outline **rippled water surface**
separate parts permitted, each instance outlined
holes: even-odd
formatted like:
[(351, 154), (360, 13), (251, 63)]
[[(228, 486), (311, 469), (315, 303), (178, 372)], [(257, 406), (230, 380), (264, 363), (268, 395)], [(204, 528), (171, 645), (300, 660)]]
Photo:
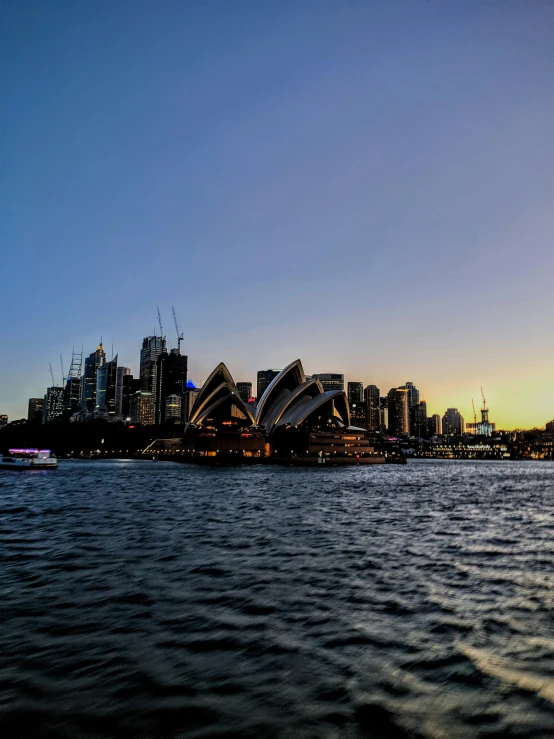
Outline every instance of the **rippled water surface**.
[(170, 463), (125, 461), (90, 462), (66, 461), (54, 472), (0, 472), (0, 733), (7, 737), (442, 737), (554, 737), (554, 465), (547, 463), (415, 461), (409, 464), (341, 469), (221, 468), (207, 469)]

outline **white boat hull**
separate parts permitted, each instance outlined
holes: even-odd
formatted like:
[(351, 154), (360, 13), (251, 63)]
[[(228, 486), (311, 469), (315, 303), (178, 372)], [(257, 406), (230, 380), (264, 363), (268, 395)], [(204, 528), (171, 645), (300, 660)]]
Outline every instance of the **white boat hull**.
[(16, 469), (20, 470), (29, 469), (53, 469), (57, 468), (57, 458), (45, 458), (41, 459), (33, 458), (4, 457), (0, 457), (0, 468), (5, 469)]

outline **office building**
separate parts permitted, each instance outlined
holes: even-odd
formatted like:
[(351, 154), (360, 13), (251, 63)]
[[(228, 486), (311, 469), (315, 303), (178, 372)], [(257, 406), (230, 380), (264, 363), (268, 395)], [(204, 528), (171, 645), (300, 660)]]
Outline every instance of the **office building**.
[(439, 414), (434, 414), (428, 418), (428, 437), (430, 438), (434, 436), (441, 435), (442, 431), (442, 423), (441, 418)]
[(95, 414), (101, 417), (106, 417), (110, 420), (115, 420), (116, 414), (116, 390), (117, 368), (117, 354), (110, 362), (104, 363), (98, 367), (97, 372)]
[(381, 431), (384, 432), (388, 429), (388, 400), (387, 396), (381, 396), (380, 400), (381, 426)]
[(281, 370), (277, 369), (269, 369), (265, 370), (257, 371), (257, 400), (259, 401), (267, 388), (275, 377), (279, 374)]
[(427, 438), (428, 434), (427, 411), (427, 406), (425, 401), (421, 401), (409, 409), (410, 413), (410, 433), (417, 438)]
[(43, 423), (46, 423), (58, 418), (63, 418), (65, 405), (64, 400), (64, 387), (53, 386), (48, 388), (45, 397), (44, 395), (43, 416)]
[(344, 391), (344, 375), (335, 373), (321, 373), (317, 374), (313, 374), (313, 378), (319, 379), (324, 391)]
[(82, 378), (69, 376), (66, 381), (66, 385), (64, 391), (64, 415), (68, 418), (72, 416), (75, 413), (79, 412), (81, 405), (81, 400)]
[(364, 398), (366, 409), (366, 422), (368, 430), (376, 432), (381, 431), (382, 424), (381, 420), (380, 397), (380, 391), (378, 387), (374, 385), (368, 385), (364, 391)]
[(30, 398), (28, 404), (28, 414), (27, 418), (28, 422), (35, 423), (42, 423), (43, 410), (44, 404), (44, 398)]
[(404, 388), (394, 388), (389, 391), (387, 398), (388, 412), (388, 429), (390, 434), (396, 436), (409, 433), (409, 426), (408, 389)]
[[(175, 403), (168, 400), (174, 396), (182, 398), (186, 390), (188, 361), (187, 356), (180, 354), (178, 349), (172, 349), (168, 355), (164, 349), (159, 355), (157, 361), (155, 404), (156, 424), (160, 424), (170, 419), (174, 419)], [(181, 400), (180, 407), (182, 412), (185, 406)], [(181, 414), (180, 420), (185, 421)], [(171, 409), (168, 404), (171, 403)]]
[(158, 357), (166, 351), (166, 341), (164, 337), (158, 336), (150, 336), (144, 338), (140, 356), (140, 371), (141, 389), (146, 393), (151, 393), (154, 404), (154, 409), (156, 406), (157, 381), (158, 363)]
[(173, 394), (166, 397), (164, 403), (164, 422), (182, 422), (182, 416), (183, 396), (181, 395)]
[(347, 391), (348, 401), (351, 407), (354, 404), (358, 405), (364, 402), (363, 391), (363, 382), (348, 382), (347, 387)]
[(201, 390), (197, 388), (191, 380), (188, 380), (186, 384), (184, 400), (183, 417), (184, 421), (187, 422), (190, 420), (191, 412), (195, 402)]
[(115, 400), (115, 412), (116, 416), (120, 417), (124, 416), (123, 409), (123, 402), (125, 387), (129, 388), (128, 382), (124, 378), (131, 376), (131, 372), (130, 368), (118, 365), (116, 375)]
[(418, 405), (419, 401), (419, 391), (412, 382), (406, 382), (403, 388), (408, 389), (408, 407), (411, 408)]
[(442, 419), (442, 431), (443, 435), (447, 435), (462, 436), (465, 431), (465, 424), (464, 419), (456, 408), (448, 408)]
[(236, 386), (239, 392), (241, 398), (246, 404), (250, 401), (252, 397), (252, 382), (237, 382)]
[(139, 390), (130, 397), (130, 418), (132, 424), (143, 425), (155, 425), (155, 410), (154, 397), (152, 393), (141, 390)]
[(81, 402), (81, 409), (90, 412), (94, 412), (96, 404), (96, 384), (98, 367), (105, 363), (106, 357), (101, 341), (95, 352), (91, 353), (84, 361), (84, 370), (82, 379)]

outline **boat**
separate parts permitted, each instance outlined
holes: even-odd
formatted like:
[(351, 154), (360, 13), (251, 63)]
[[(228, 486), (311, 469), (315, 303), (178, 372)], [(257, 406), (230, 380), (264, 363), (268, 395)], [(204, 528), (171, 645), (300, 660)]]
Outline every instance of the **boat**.
[(57, 469), (58, 461), (55, 455), (52, 455), (50, 450), (31, 449), (8, 449), (8, 455), (0, 455), (0, 468), (9, 469), (17, 469), (21, 470), (28, 469)]

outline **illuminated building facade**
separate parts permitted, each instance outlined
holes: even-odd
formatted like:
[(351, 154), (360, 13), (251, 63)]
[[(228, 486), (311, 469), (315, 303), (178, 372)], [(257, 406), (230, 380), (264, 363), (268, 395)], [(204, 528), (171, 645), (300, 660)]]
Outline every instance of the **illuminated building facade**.
[(246, 403), (248, 403), (252, 397), (252, 382), (237, 382), (236, 385), (240, 396), (242, 400)]
[(374, 385), (368, 385), (364, 391), (364, 397), (366, 409), (366, 422), (368, 430), (378, 432), (382, 430), (381, 412), (380, 405), (380, 391), (378, 387)]
[(43, 414), (43, 423), (46, 423), (58, 418), (63, 418), (65, 406), (64, 399), (64, 387), (53, 386), (48, 388), (45, 397), (44, 395)]
[(324, 391), (344, 391), (344, 375), (336, 373), (319, 373), (312, 376), (320, 381)]
[(96, 384), (98, 367), (105, 363), (106, 357), (103, 346), (101, 341), (95, 352), (91, 353), (84, 361), (84, 370), (82, 379), (81, 410), (92, 412), (95, 410), (96, 402)]
[(141, 388), (145, 393), (149, 393), (153, 396), (154, 408), (156, 405), (157, 380), (158, 366), (158, 357), (166, 351), (166, 341), (164, 337), (158, 336), (148, 336), (143, 339), (143, 343), (140, 355), (140, 372)]
[[(155, 396), (156, 423), (160, 424), (170, 419), (175, 420), (175, 405), (173, 400), (169, 401), (174, 395), (182, 399), (186, 390), (188, 362), (187, 356), (181, 355), (178, 349), (172, 349), (168, 355), (164, 350), (158, 357), (156, 379), (157, 384)], [(181, 399), (180, 406), (181, 410), (180, 421), (184, 421), (184, 404)]]
[(95, 414), (102, 417), (106, 417), (110, 420), (115, 420), (116, 414), (116, 390), (117, 368), (117, 355), (112, 360), (99, 366), (97, 370)]

